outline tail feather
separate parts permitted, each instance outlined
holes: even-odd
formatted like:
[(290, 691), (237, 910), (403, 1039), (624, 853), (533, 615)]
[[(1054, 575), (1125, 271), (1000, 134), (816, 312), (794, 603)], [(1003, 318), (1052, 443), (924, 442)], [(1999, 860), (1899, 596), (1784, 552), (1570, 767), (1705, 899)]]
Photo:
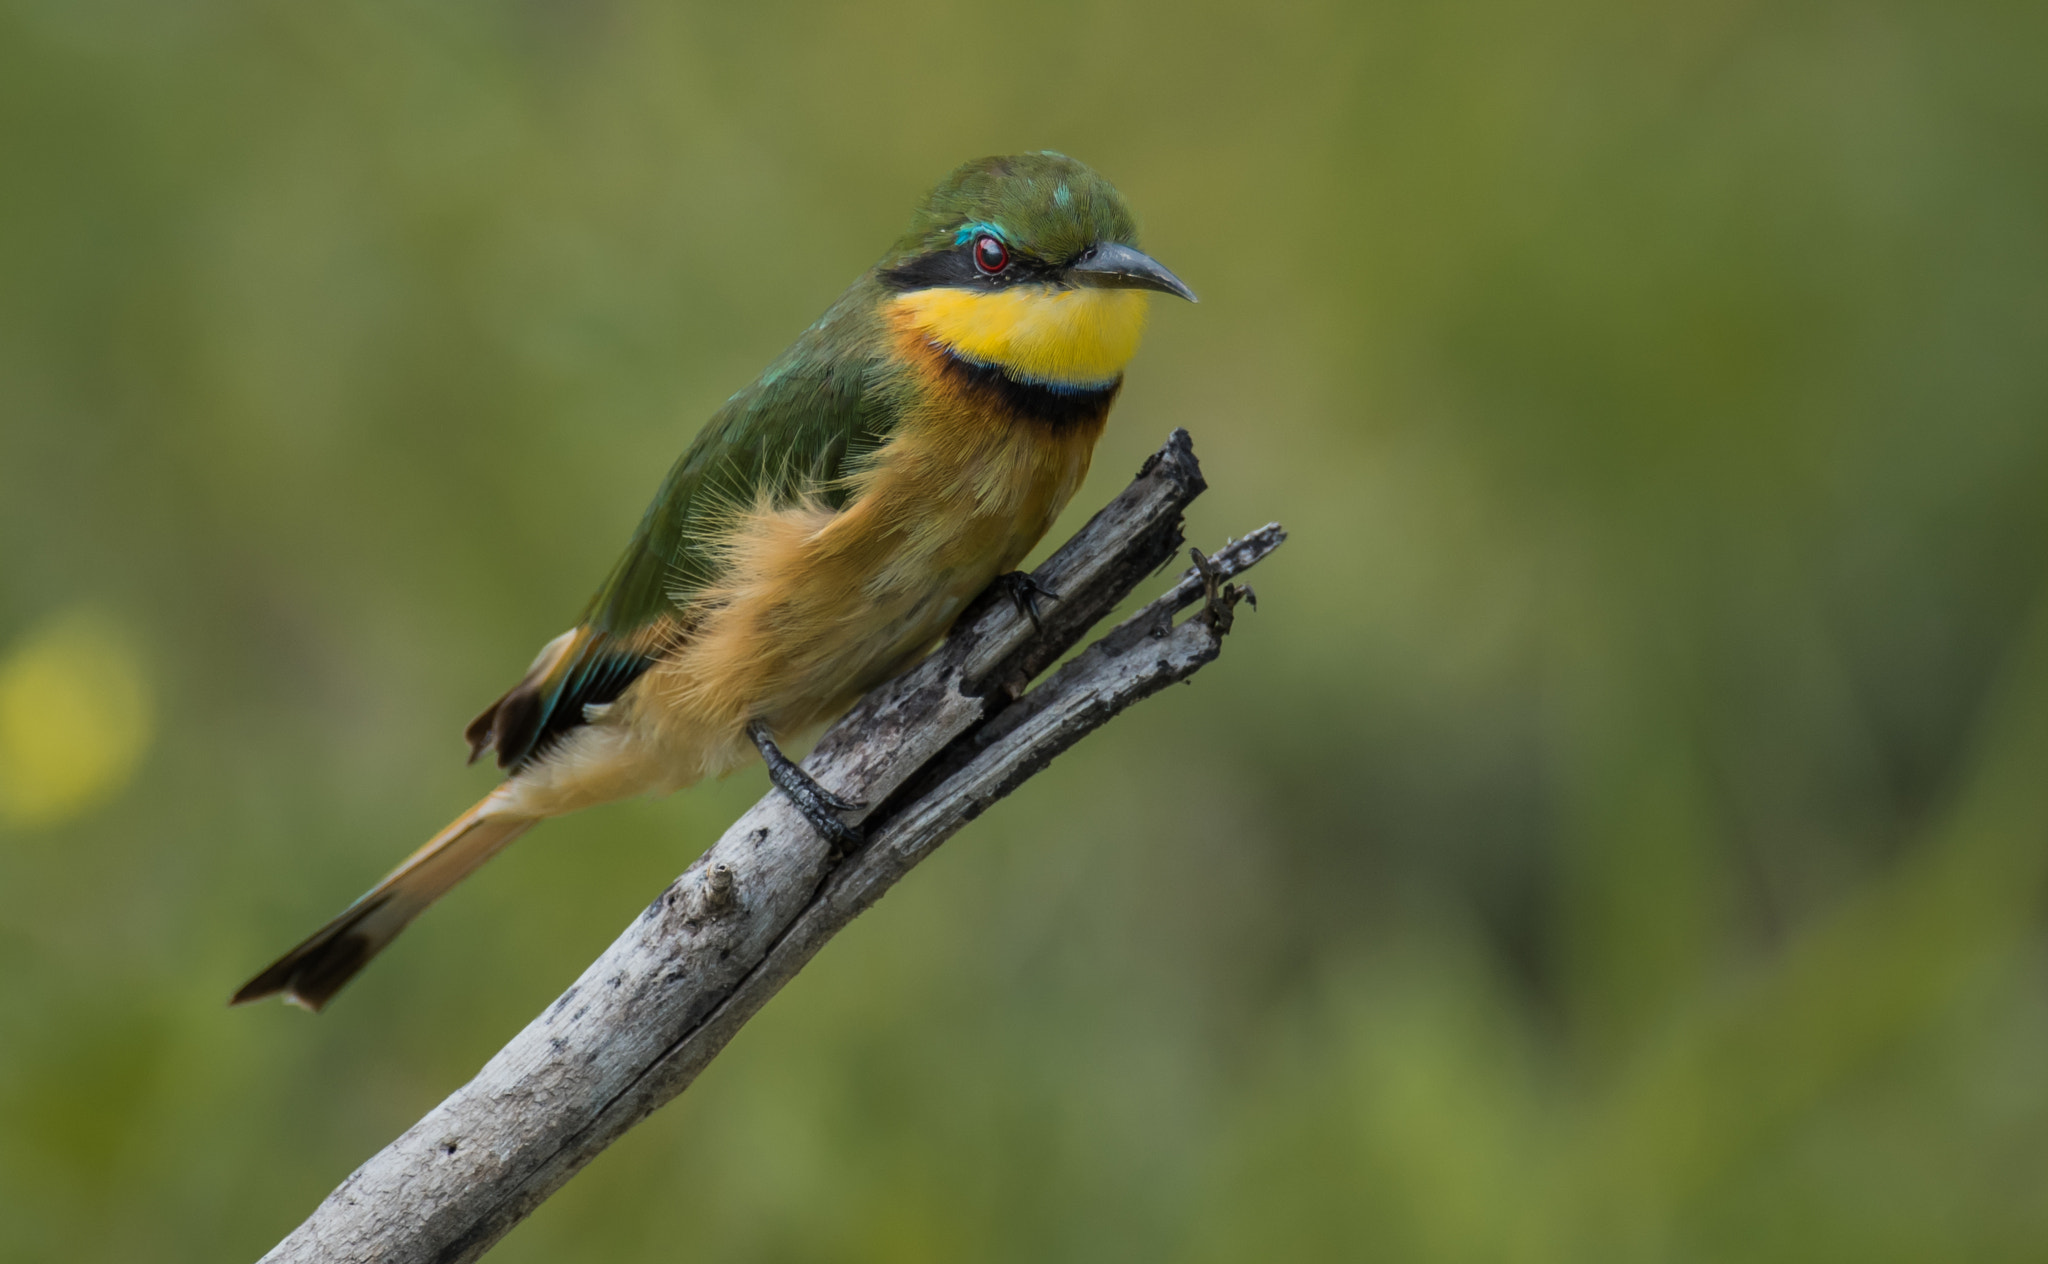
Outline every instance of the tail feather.
[(284, 992), (287, 1001), (317, 1012), (418, 914), (532, 825), (534, 819), (487, 813), (488, 797), (436, 835), (346, 910), (245, 984), (229, 1002), (234, 1006)]

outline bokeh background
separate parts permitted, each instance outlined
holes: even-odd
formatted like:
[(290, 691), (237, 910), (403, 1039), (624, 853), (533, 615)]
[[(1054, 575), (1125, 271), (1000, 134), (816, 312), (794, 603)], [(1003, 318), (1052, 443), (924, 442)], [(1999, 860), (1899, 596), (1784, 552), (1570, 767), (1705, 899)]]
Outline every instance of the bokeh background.
[(475, 1071), (766, 785), (757, 769), (696, 792), (548, 824), (433, 911), (324, 1015), (222, 1005), (241, 979), (336, 910), (491, 781), (463, 764), (459, 731), (579, 609), (694, 428), (880, 254), (925, 188), (968, 156), (1052, 146), (1117, 180), (1202, 304), (1162, 306), (1068, 531), (1177, 424), (1192, 430), (1214, 487), (1189, 517), (1195, 543), (1280, 518), (1294, 531), (1218, 665), (1100, 733), (959, 837), (826, 951), (685, 1095), (596, 1162), (497, 1250), (509, 1261), (1896, 1261), (2048, 1259), (2048, 5), (1974, 0), (956, 5), (5, 0), (0, 6), (0, 1259), (90, 1261), (254, 1259), (363, 1159)]

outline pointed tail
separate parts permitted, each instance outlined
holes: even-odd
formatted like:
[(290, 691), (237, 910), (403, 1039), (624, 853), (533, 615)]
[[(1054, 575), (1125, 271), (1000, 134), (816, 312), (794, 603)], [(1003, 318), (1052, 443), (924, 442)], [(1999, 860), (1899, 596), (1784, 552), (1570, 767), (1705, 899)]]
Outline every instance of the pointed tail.
[(487, 797), (440, 832), (342, 913), (244, 985), (229, 1002), (235, 1006), (283, 992), (288, 1001), (317, 1012), (418, 914), (535, 823), (534, 819), (489, 813), (493, 798)]

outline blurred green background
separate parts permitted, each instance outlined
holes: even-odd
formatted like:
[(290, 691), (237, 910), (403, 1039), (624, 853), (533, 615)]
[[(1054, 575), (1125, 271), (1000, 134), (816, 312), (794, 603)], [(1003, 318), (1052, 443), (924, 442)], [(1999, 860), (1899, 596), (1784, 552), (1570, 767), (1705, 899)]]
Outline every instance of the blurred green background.
[(758, 768), (693, 793), (548, 824), (432, 912), (322, 1017), (223, 998), (488, 786), (458, 732), (578, 612), (693, 429), (878, 256), (927, 186), (968, 156), (1054, 146), (1117, 180), (1201, 306), (1163, 305), (1064, 536), (1177, 424), (1191, 429), (1214, 488), (1190, 514), (1197, 544), (1279, 518), (1294, 531), (1218, 665), (1102, 732), (968, 830), (827, 950), (687, 1093), (598, 1161), (498, 1248), (499, 1261), (1899, 1261), (2048, 1259), (2048, 5), (2011, 2), (954, 5), (5, 0), (0, 5), (0, 1259), (98, 1261), (254, 1259), (350, 1170), (478, 1068), (766, 785)]

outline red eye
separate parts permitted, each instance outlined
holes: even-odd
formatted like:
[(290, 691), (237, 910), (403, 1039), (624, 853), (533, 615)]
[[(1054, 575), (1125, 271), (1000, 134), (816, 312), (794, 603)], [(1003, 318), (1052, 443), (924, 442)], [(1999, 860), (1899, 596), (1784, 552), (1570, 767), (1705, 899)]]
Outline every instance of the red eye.
[(1008, 253), (1002, 242), (992, 235), (982, 235), (976, 239), (973, 248), (973, 255), (978, 268), (983, 274), (994, 275), (1003, 271), (1008, 264)]

